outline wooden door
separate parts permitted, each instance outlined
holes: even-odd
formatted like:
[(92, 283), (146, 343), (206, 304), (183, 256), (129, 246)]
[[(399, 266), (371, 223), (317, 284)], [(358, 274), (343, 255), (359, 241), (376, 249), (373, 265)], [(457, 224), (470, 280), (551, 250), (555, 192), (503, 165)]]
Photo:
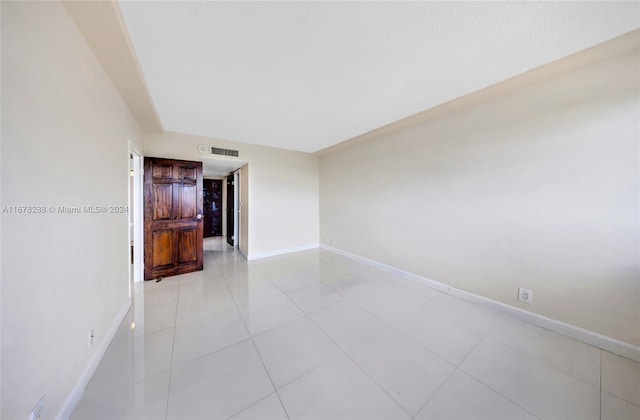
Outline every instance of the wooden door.
[(145, 239), (144, 252), (145, 256), (144, 279), (148, 280), (163, 276), (169, 276), (202, 270), (203, 266), (203, 193), (202, 162), (196, 162), (155, 158), (144, 158), (144, 231)]
[(227, 241), (229, 245), (234, 246), (234, 225), (235, 227), (234, 219), (235, 215), (234, 190), (234, 176), (233, 174), (226, 177), (227, 189)]
[(203, 179), (204, 227), (204, 231), (203, 235), (205, 238), (215, 236), (222, 236), (222, 180)]

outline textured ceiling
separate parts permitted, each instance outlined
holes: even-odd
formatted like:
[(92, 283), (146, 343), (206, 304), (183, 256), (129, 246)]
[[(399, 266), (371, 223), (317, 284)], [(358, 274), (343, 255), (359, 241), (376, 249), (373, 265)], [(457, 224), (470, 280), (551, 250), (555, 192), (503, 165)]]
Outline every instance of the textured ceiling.
[(640, 2), (246, 2), (120, 1), (120, 6), (153, 101), (163, 126), (166, 130), (309, 152), (314, 152), (477, 90), (640, 27)]

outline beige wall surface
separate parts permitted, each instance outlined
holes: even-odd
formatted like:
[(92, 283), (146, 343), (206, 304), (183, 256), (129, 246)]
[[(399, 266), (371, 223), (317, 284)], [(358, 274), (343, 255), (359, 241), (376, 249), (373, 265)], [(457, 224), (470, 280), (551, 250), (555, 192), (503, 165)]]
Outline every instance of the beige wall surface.
[[(2, 109), (1, 206), (45, 206), (46, 214), (2, 212), (2, 374), (2, 419), (25, 418), (42, 396), (46, 396), (45, 415), (48, 419), (56, 417), (117, 316), (129, 303), (127, 214), (60, 214), (57, 206), (127, 206), (128, 164), (128, 141), (139, 138), (139, 128), (115, 88), (63, 7), (59, 2), (2, 2), (2, 67), (1, 71)], [(89, 348), (89, 331), (95, 327), (95, 343)]]
[[(489, 89), (320, 153), (320, 200), (321, 240), (343, 250), (387, 264), (498, 301), (640, 346), (639, 194), (640, 190), (640, 56), (637, 32), (622, 43), (600, 46)], [(517, 301), (518, 286), (533, 290), (533, 302), (530, 306)]]
[(248, 257), (258, 256), (308, 246), (317, 245), (319, 228), (319, 182), (318, 157), (311, 154), (280, 149), (177, 133), (166, 132), (162, 134), (145, 133), (143, 137), (144, 155), (149, 156), (202, 161), (208, 159), (226, 159), (221, 157), (201, 153), (198, 149), (200, 144), (238, 150), (240, 158), (225, 158), (229, 160), (248, 163), (248, 176), (241, 175), (241, 182), (248, 181), (246, 203), (248, 201), (247, 228), (242, 233), (248, 233), (248, 251)]

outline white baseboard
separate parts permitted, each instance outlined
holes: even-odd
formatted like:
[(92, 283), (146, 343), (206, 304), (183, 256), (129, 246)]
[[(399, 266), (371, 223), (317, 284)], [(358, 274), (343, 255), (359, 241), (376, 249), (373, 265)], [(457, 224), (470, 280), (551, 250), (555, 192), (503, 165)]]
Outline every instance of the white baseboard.
[(640, 348), (624, 342), (566, 323), (515, 307), (478, 295), (456, 288), (451, 288), (451, 295), (460, 298), (485, 305), (521, 320), (548, 330), (553, 331), (589, 345), (611, 352), (638, 362), (640, 362)]
[(566, 323), (531, 312), (460, 289), (378, 262), (322, 243), (321, 248), (333, 253), (345, 256), (354, 260), (364, 262), (399, 274), (409, 279), (429, 287), (462, 299), (487, 306), (521, 320), (540, 327), (566, 336), (589, 345), (611, 352), (635, 361), (640, 362), (640, 347), (624, 342)]
[(313, 244), (303, 245), (301, 246), (273, 251), (257, 253), (251, 253), (247, 256), (247, 260), (255, 260), (275, 256), (296, 252), (304, 251), (306, 250), (315, 249), (319, 247), (318, 242)]
[(70, 417), (83, 395), (86, 387), (96, 370), (103, 357), (116, 334), (119, 327), (129, 310), (132, 302), (130, 298), (121, 309), (113, 321), (109, 329), (85, 368), (58, 415), (56, 419), (66, 420)]
[(412, 280), (444, 293), (450, 294), (450, 286), (440, 282), (416, 275), (398, 268), (390, 266), (380, 262), (357, 255), (325, 244), (321, 244), (320, 248), (334, 253), (375, 266), (379, 268), (403, 275)]

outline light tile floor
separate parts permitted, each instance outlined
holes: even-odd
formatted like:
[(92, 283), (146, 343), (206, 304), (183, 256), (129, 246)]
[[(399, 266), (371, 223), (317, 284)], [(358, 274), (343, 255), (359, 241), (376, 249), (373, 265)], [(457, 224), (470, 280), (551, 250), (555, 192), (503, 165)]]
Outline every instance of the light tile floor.
[(247, 263), (238, 253), (218, 239), (205, 244), (205, 271), (136, 285), (134, 304), (121, 326), (71, 418), (76, 419), (199, 419), (526, 419), (640, 419), (640, 364), (423, 286), (401, 276), (321, 250), (313, 250)]

